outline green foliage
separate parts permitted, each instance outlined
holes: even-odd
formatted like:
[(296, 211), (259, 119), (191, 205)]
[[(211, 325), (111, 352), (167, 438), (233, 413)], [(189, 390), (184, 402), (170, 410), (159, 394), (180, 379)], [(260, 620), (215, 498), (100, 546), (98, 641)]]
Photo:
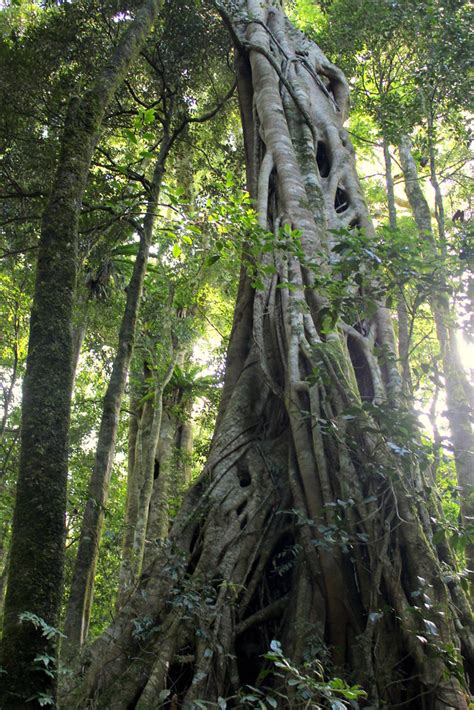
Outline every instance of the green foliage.
[(317, 31), (321, 32), (323, 28), (326, 29), (326, 17), (323, 10), (324, 3), (317, 3), (312, 0), (290, 0), (287, 4), (286, 11), (291, 20), (308, 36), (314, 36)]
[(272, 680), (269, 686), (264, 685), (257, 687), (247, 686), (240, 696), (240, 701), (244, 707), (252, 707), (265, 709), (279, 707), (284, 703), (289, 710), (301, 708), (341, 710), (348, 707), (355, 708), (359, 707), (358, 701), (365, 699), (368, 694), (358, 685), (349, 686), (345, 681), (337, 677), (326, 680), (322, 664), (316, 659), (309, 661), (305, 661), (302, 667), (298, 667), (288, 658), (284, 655), (280, 642), (273, 640), (270, 645), (270, 650), (263, 656), (273, 666), (264, 670), (259, 675), (259, 682)]
[[(317, 660), (307, 661), (300, 667), (284, 655), (280, 642), (273, 639), (270, 644), (270, 650), (261, 657), (268, 662), (266, 668), (260, 672), (257, 682), (257, 687), (247, 685), (235, 695), (226, 698), (220, 697), (214, 702), (195, 700), (192, 706), (204, 710), (212, 708), (223, 710), (237, 706), (243, 708), (256, 708), (260, 710), (271, 710), (283, 706), (289, 710), (343, 710), (348, 707), (355, 709), (361, 707), (358, 702), (367, 699), (367, 694), (358, 684), (350, 686), (342, 679), (337, 677), (326, 679), (322, 664)], [(212, 650), (208, 649), (211, 655)]]
[(466, 80), (469, 73), (466, 63), (469, 55), (469, 29), (471, 10), (466, 2), (449, 2), (445, 0), (432, 0), (422, 5), (414, 0), (404, 0), (394, 3), (388, 0), (360, 0), (353, 2), (346, 0), (333, 0), (325, 4), (326, 18), (319, 31), (319, 37), (352, 79), (356, 94), (357, 107), (368, 113), (374, 118), (386, 137), (397, 143), (397, 136), (410, 131), (428, 110), (435, 111), (438, 118), (444, 118), (463, 109), (468, 95)]
[[(19, 617), (21, 623), (30, 623), (35, 629), (39, 629), (46, 641), (54, 641), (65, 637), (60, 630), (50, 625), (42, 618), (31, 612), (22, 612)], [(45, 646), (45, 651), (36, 654), (33, 662), (36, 670), (40, 673), (44, 674), (51, 678), (55, 678), (58, 674), (55, 656), (51, 655), (47, 649), (51, 649), (49, 644)], [(27, 702), (36, 701), (41, 707), (54, 705), (55, 701), (52, 695), (48, 692), (39, 692), (27, 700)]]
[[(5, 577), (10, 539), (14, 491), (16, 481), (19, 452), (20, 426), (20, 408), (21, 384), (24, 373), (26, 354), (31, 291), (31, 269), (26, 259), (9, 255), (0, 260), (0, 560), (0, 579)], [(3, 590), (0, 590), (0, 613), (3, 600)]]
[(60, 630), (50, 625), (43, 619), (35, 614), (31, 612), (22, 612), (19, 617), (21, 623), (31, 623), (36, 629), (40, 629), (42, 634), (46, 639), (50, 640), (56, 638), (64, 638), (64, 634), (62, 634)]

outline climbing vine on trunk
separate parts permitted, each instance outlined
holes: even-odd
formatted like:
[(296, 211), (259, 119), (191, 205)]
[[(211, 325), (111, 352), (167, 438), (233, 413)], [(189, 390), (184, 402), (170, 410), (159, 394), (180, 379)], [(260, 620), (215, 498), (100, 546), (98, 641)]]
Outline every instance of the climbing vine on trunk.
[(461, 652), (473, 661), (473, 632), (471, 612), (446, 543), (435, 549), (430, 508), (438, 511), (437, 500), (431, 500), (417, 461), (416, 437), (402, 441), (402, 431), (409, 417), (399, 405), (401, 392), (390, 314), (363, 264), (351, 275), (344, 267), (344, 239), (360, 236), (366, 242), (374, 235), (356, 174), (353, 150), (343, 124), (348, 112), (348, 90), (344, 76), (318, 48), (288, 22), (278, 1), (218, 2), (218, 7), (234, 38), (241, 113), (246, 147), (248, 184), (262, 231), (261, 251), (254, 260), (261, 288), (255, 291), (247, 274), (242, 275), (227, 362), (226, 382), (209, 460), (174, 523), (168, 541), (142, 575), (140, 588), (84, 659), (84, 679), (76, 690), (80, 708), (88, 697), (94, 707), (192, 707), (193, 701), (217, 701), (255, 683), (272, 639), (280, 640), (284, 653), (297, 664), (311, 657), (366, 687), (372, 706), (405, 704), (414, 708), (422, 695), (433, 708), (468, 708)]

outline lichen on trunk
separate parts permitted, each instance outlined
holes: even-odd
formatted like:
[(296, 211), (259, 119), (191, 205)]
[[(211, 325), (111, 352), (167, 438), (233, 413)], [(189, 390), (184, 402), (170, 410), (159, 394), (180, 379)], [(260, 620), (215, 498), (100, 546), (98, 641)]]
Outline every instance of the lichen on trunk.
[[(343, 124), (347, 114), (348, 94), (345, 78), (318, 48), (290, 24), (278, 2), (218, 2), (236, 44), (239, 94), (246, 150), (248, 182), (261, 227), (274, 233), (273, 251), (263, 250), (258, 262), (274, 268), (263, 271), (263, 289), (255, 291), (243, 271), (227, 362), (226, 384), (210, 455), (202, 475), (188, 493), (165, 546), (142, 574), (140, 588), (84, 659), (84, 678), (77, 690), (77, 705), (104, 708), (145, 708), (165, 706), (190, 707), (197, 700), (215, 702), (255, 682), (272, 638), (281, 641), (285, 654), (299, 664), (319, 647), (329, 668), (364, 685), (373, 705), (417, 707), (417, 699), (423, 694), (434, 708), (468, 708), (462, 672), (451, 673), (446, 648), (457, 659), (459, 648), (473, 661), (472, 619), (467, 599), (453, 574), (449, 579), (443, 566), (452, 564), (446, 545), (442, 564), (433, 545), (431, 523), (421, 475), (414, 459), (386, 436), (388, 411), (401, 418), (401, 389), (389, 311), (380, 302), (350, 322), (341, 317), (329, 326), (326, 316), (332, 305), (326, 284), (332, 277), (334, 230), (364, 230), (369, 239), (373, 232), (356, 174), (353, 150)], [(362, 309), (365, 295), (354, 290), (353, 297)]]

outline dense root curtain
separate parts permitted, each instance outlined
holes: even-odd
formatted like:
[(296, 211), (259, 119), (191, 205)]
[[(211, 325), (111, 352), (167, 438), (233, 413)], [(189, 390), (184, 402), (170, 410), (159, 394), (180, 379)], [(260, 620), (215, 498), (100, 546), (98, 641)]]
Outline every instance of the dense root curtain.
[(336, 277), (332, 242), (344, 229), (370, 237), (373, 233), (356, 175), (353, 151), (343, 124), (348, 108), (348, 89), (342, 73), (286, 19), (278, 2), (219, 3), (237, 47), (238, 84), (247, 158), (248, 182), (261, 226), (274, 234), (271, 252), (266, 246), (257, 262), (265, 288), (255, 291), (243, 271), (229, 351), (223, 399), (209, 460), (200, 478), (188, 494), (168, 540), (142, 575), (140, 587), (101, 638), (94, 644), (84, 664), (84, 678), (77, 692), (81, 708), (87, 696), (93, 707), (116, 708), (192, 707), (193, 701), (230, 696), (245, 684), (255, 684), (271, 639), (278, 639), (295, 664), (316, 655), (329, 669), (365, 685), (372, 706), (420, 707), (420, 697), (430, 708), (468, 708), (461, 653), (473, 661), (472, 611), (456, 576), (448, 547), (435, 548), (424, 483), (413, 456), (386, 436), (386, 422), (376, 414), (397, 411), (400, 386), (389, 311), (381, 304), (364, 310), (365, 296), (353, 286), (354, 307), (334, 321), (330, 284)]

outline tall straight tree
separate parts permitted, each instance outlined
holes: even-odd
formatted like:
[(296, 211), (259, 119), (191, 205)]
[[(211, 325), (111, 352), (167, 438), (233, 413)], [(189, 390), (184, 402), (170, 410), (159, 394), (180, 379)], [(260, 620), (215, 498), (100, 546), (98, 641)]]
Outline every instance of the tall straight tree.
[(142, 575), (140, 588), (84, 659), (85, 677), (75, 705), (82, 707), (93, 697), (97, 707), (149, 708), (169, 696), (170, 705), (185, 707), (237, 693), (242, 684), (254, 685), (271, 639), (280, 639), (285, 653), (297, 663), (319, 656), (365, 685), (372, 705), (417, 707), (420, 696), (432, 708), (468, 709), (460, 649), (465, 655), (467, 668), (474, 658), (472, 613), (456, 572), (448, 545), (434, 546), (431, 510), (439, 514), (436, 500), (428, 501), (422, 475), (417, 466), (416, 435), (409, 442), (401, 434), (409, 416), (400, 406), (401, 384), (396, 362), (390, 314), (360, 261), (345, 261), (344, 251), (360, 237), (365, 246), (374, 234), (356, 175), (353, 150), (343, 125), (348, 109), (347, 82), (339, 69), (288, 21), (278, 0), (217, 2), (236, 44), (238, 85), (246, 149), (248, 184), (263, 233), (255, 258), (262, 288), (256, 289), (243, 271), (227, 362), (226, 380), (213, 444), (204, 472), (188, 494), (171, 531), (169, 541)]
[[(23, 390), (20, 468), (16, 495), (1, 654), (4, 675), (0, 700), (3, 708), (24, 708), (27, 700), (35, 707), (54, 695), (56, 683), (55, 673), (43, 672), (35, 659), (45, 654), (55, 660), (57, 639), (44, 635), (42, 624), (57, 626), (62, 591), (67, 475), (69, 413), (73, 374), (72, 351), (72, 319), (77, 262), (79, 216), (90, 165), (106, 109), (149, 34), (161, 5), (160, 0), (146, 0), (139, 9), (93, 84), (82, 96), (71, 99), (65, 123), (56, 173), (42, 220), (34, 298), (31, 316), (28, 358)], [(43, 621), (20, 620), (26, 611)]]

